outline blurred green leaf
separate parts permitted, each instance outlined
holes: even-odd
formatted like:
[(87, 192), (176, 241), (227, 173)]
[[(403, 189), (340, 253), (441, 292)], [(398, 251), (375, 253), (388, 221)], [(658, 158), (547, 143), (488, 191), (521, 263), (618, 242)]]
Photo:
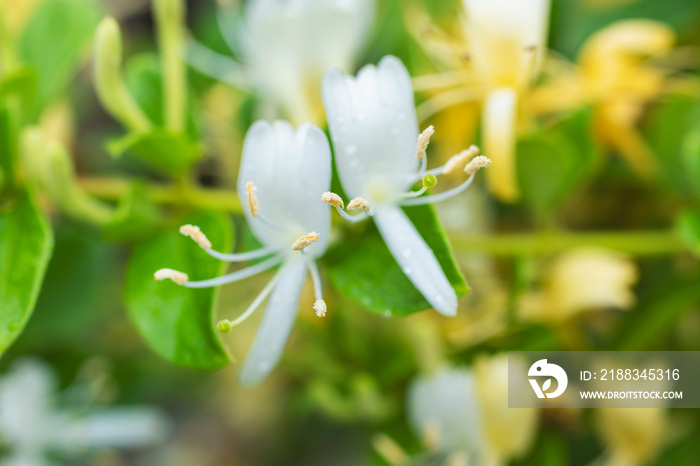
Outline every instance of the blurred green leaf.
[(662, 170), (667, 186), (686, 194), (693, 194), (693, 186), (700, 191), (700, 180), (694, 179), (691, 175), (697, 173), (697, 162), (692, 157), (700, 157), (700, 152), (693, 154), (693, 149), (697, 149), (693, 140), (693, 132), (698, 130), (698, 122), (700, 118), (700, 102), (696, 99), (685, 96), (675, 96), (660, 103), (653, 108), (650, 116), (644, 126), (644, 131)]
[(562, 201), (581, 185), (582, 181), (595, 169), (598, 151), (592, 141), (592, 136), (590, 127), (591, 113), (589, 109), (574, 114), (552, 126), (519, 141), (517, 148), (517, 166), (519, 182), (524, 200), (541, 214), (551, 213)]
[[(155, 54), (139, 54), (129, 59), (125, 68), (125, 76), (127, 87), (139, 106), (156, 126), (164, 126), (164, 113), (163, 90), (160, 58)], [(191, 91), (188, 96), (187, 132), (192, 139), (198, 136), (196, 113), (196, 106), (191, 103)]]
[[(405, 275), (389, 251), (375, 227), (373, 225), (359, 237), (344, 243), (327, 254), (330, 276), (336, 288), (351, 300), (372, 311), (386, 316), (403, 316), (430, 308), (430, 305)], [(416, 206), (405, 209), (407, 215), (428, 245), (433, 251), (458, 297), (464, 296), (469, 289), (452, 255), (451, 249), (433, 208), (429, 206)]]
[[(179, 234), (176, 226), (172, 226), (166, 230), (136, 244), (129, 261), (126, 280), (125, 299), (130, 317), (150, 346), (163, 357), (176, 364), (192, 368), (212, 370), (220, 368), (230, 363), (230, 357), (222, 345), (215, 331), (213, 316), (218, 294), (218, 288), (191, 289), (179, 286), (169, 281), (155, 281), (153, 275), (156, 270), (167, 267), (186, 272), (193, 281), (220, 276), (225, 270), (227, 264), (209, 256), (189, 239)], [(183, 219), (181, 223), (191, 223), (200, 226), (212, 242), (225, 251), (230, 247), (233, 235), (228, 218), (224, 214), (199, 213)]]
[(0, 187), (11, 184), (15, 176), (17, 156), (17, 146), (18, 142), (17, 137), (17, 124), (13, 116), (13, 112), (9, 106), (0, 104)]
[(88, 50), (93, 33), (102, 15), (102, 10), (99, 2), (91, 0), (45, 0), (39, 4), (21, 36), (19, 47), (23, 61), (34, 69), (38, 78), (37, 89), (36, 113), (63, 91), (75, 73), (80, 60)]
[(27, 67), (23, 67), (16, 70), (7, 76), (4, 77), (0, 83), (0, 101), (11, 95), (18, 95), (26, 103), (31, 102), (34, 96), (37, 78), (36, 73), (33, 69)]
[(103, 225), (103, 233), (106, 238), (112, 240), (127, 240), (142, 237), (155, 229), (162, 218), (158, 209), (148, 198), (145, 191), (145, 186), (140, 183), (133, 183), (128, 193), (120, 201), (112, 217), (107, 223)]
[(198, 144), (193, 142), (185, 135), (172, 133), (163, 128), (155, 128), (145, 133), (132, 133), (109, 144), (108, 149), (113, 156), (119, 156), (128, 151), (133, 153), (153, 167), (159, 170), (174, 175), (184, 174), (202, 154), (203, 150)]
[(0, 320), (0, 356), (7, 349), (23, 330), (33, 310), (53, 247), (53, 233), (47, 219), (39, 209), (32, 195), (24, 191), (16, 198), (8, 201), (0, 209), (0, 281), (0, 308), (2, 312)]
[(696, 255), (700, 255), (700, 212), (687, 211), (679, 215), (676, 221), (676, 229), (678, 233), (690, 250)]

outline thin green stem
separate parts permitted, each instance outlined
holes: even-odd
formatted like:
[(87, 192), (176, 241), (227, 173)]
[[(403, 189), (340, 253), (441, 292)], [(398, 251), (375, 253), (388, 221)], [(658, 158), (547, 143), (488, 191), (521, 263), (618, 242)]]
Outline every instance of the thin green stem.
[(167, 128), (172, 131), (178, 133), (183, 131), (185, 126), (186, 104), (186, 66), (183, 60), (185, 43), (184, 38), (184, 2), (180, 0), (155, 0), (154, 9), (157, 25), (159, 46), (161, 55), (161, 65), (163, 80), (164, 106), (164, 118)]
[[(167, 185), (151, 184), (146, 187), (146, 194), (151, 201), (158, 204), (173, 205), (182, 205), (201, 208), (221, 210), (233, 213), (242, 213), (241, 205), (237, 195), (231, 191), (216, 189), (205, 189), (195, 186), (189, 186), (184, 190), (176, 185)], [(87, 192), (100, 199), (111, 201), (118, 201), (130, 190), (130, 180), (115, 178), (83, 177), (79, 179), (80, 186)]]
[(652, 230), (654, 231), (610, 232), (582, 232), (550, 231), (538, 233), (519, 233), (476, 235), (470, 235), (456, 232), (448, 234), (454, 248), (459, 253), (480, 252), (490, 255), (501, 256), (550, 254), (578, 247), (600, 247), (640, 256), (676, 254), (686, 252), (687, 248), (673, 230)]

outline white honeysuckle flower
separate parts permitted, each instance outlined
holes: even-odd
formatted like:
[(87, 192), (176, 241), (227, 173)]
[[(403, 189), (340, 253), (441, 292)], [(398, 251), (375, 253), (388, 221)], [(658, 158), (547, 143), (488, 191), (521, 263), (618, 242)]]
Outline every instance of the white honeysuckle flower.
[(235, 87), (256, 91), (267, 106), (272, 108), (272, 117), (280, 117), (280, 112), (296, 124), (305, 121), (323, 122), (323, 116), (319, 86), (324, 72), (331, 67), (337, 67), (348, 72), (352, 70), (360, 53), (368, 38), (374, 17), (376, 0), (249, 0), (240, 18), (228, 7), (223, 7), (220, 16), (221, 30), (231, 50), (240, 57), (241, 63), (214, 52), (191, 40), (188, 59), (191, 65), (202, 72)]
[[(461, 192), (471, 184), (478, 169), (490, 165), (490, 160), (482, 156), (474, 157), (480, 150), (473, 146), (450, 159), (444, 166), (428, 170), (425, 151), (434, 129), (430, 127), (419, 135), (410, 77), (403, 64), (394, 56), (386, 56), (376, 67), (371, 65), (364, 67), (355, 78), (344, 74), (338, 69), (328, 70), (323, 82), (323, 97), (334, 147), (336, 164), (341, 182), (346, 193), (355, 198), (348, 205), (348, 210), (362, 209), (361, 214), (352, 216), (342, 210), (342, 201), (332, 192), (324, 196), (324, 200), (335, 207), (347, 220), (360, 221), (371, 215), (390, 251), (406, 275), (431, 305), (442, 314), (452, 316), (456, 314), (457, 297), (434, 254), (400, 207), (426, 204), (446, 199)], [(464, 164), (467, 179), (457, 187), (436, 195), (418, 197), (436, 183), (435, 175), (446, 174)], [(410, 191), (411, 187), (423, 179), (423, 188), (418, 191)]]
[[(533, 409), (509, 409), (507, 399), (508, 355), (502, 354), (491, 357), (479, 357), (472, 368), (442, 368), (432, 375), (418, 377), (409, 385), (407, 399), (407, 413), (409, 422), (415, 433), (422, 437), (428, 448), (451, 453), (461, 452), (467, 456), (468, 464), (493, 466), (504, 464), (526, 452), (533, 440), (537, 425), (537, 411)], [(513, 367), (526, 379), (527, 371), (525, 364), (518, 364)]]
[(230, 254), (215, 251), (203, 232), (195, 225), (183, 225), (180, 230), (182, 234), (190, 237), (210, 255), (223, 261), (236, 262), (267, 258), (249, 267), (218, 277), (201, 281), (189, 281), (187, 274), (170, 269), (160, 269), (155, 275), (156, 280), (169, 279), (182, 286), (193, 288), (212, 287), (241, 280), (282, 264), (274, 277), (242, 315), (233, 321), (223, 320), (216, 325), (221, 332), (226, 333), (246, 319), (269, 297), (262, 323), (239, 375), (240, 384), (251, 386), (262, 382), (277, 364), (290, 333), (299, 308), (299, 300), (307, 269), (312, 279), (316, 300), (313, 307), (319, 317), (323, 317), (327, 310), (322, 294), (321, 281), (316, 261), (327, 250), (330, 233), (330, 213), (320, 197), (330, 188), (331, 172), (331, 152), (325, 133), (310, 123), (301, 124), (296, 131), (288, 122), (278, 121), (271, 124), (265, 121), (258, 121), (249, 130), (245, 139), (238, 183), (238, 195), (244, 201), (244, 215), (253, 233), (263, 246), (255, 251)]
[(94, 409), (87, 406), (74, 406), (70, 408), (60, 408), (57, 404), (59, 397), (58, 382), (52, 369), (45, 362), (32, 358), (24, 358), (15, 362), (0, 379), (0, 442), (9, 446), (9, 454), (0, 460), (0, 466), (37, 466), (54, 464), (46, 458), (48, 453), (58, 451), (65, 455), (79, 455), (87, 450), (99, 448), (122, 449), (142, 448), (163, 442), (169, 430), (168, 424), (160, 412), (148, 407)]

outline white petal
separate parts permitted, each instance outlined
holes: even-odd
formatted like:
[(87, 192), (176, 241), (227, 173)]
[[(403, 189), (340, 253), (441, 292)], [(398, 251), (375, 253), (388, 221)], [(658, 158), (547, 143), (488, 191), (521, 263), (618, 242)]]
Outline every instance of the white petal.
[(483, 145), (484, 152), (493, 162), (487, 171), (490, 188), (495, 195), (502, 200), (512, 202), (519, 198), (519, 190), (517, 182), (516, 165), (516, 126), (517, 94), (513, 88), (499, 88), (489, 93), (485, 101), (482, 117)]
[(418, 134), (410, 76), (401, 62), (396, 57), (386, 56), (377, 67), (368, 65), (359, 72), (356, 78), (343, 75), (339, 70), (329, 70), (323, 81), (323, 97), (334, 148), (336, 164), (343, 187), (350, 197), (363, 197), (372, 202), (372, 196), (366, 190), (366, 184), (372, 175), (380, 176), (388, 182), (394, 181), (389, 188), (395, 191), (404, 191), (409, 185), (400, 176), (415, 172), (419, 163), (416, 157), (416, 142)]
[(279, 280), (268, 301), (263, 319), (254, 341), (238, 377), (239, 384), (246, 386), (253, 386), (262, 382), (277, 364), (288, 339), (299, 308), (299, 300), (306, 273), (306, 264), (304, 260), (300, 259), (284, 265), (280, 272)]
[(440, 313), (447, 316), (456, 316), (457, 298), (455, 292), (444, 273), (433, 252), (425, 242), (401, 208), (394, 206), (380, 206), (373, 217), (380, 233), (392, 254), (406, 275), (431, 305)]
[(247, 34), (241, 40), (244, 58), (251, 68), (262, 94), (269, 96), (293, 115), (310, 117), (316, 104), (320, 102), (320, 91), (317, 87), (326, 69), (334, 66), (349, 72), (366, 40), (374, 16), (375, 0), (294, 0), (281, 2), (277, 0), (258, 0), (249, 2), (244, 19)]
[[(322, 194), (330, 189), (331, 165), (330, 149), (325, 134), (318, 128), (308, 123), (302, 124), (295, 133), (292, 126), (285, 122), (271, 123), (260, 121), (253, 125), (246, 136), (238, 182), (238, 194), (244, 206), (243, 210), (250, 226), (258, 238), (267, 245), (284, 247), (289, 246), (299, 237), (313, 231), (317, 232), (321, 238), (307, 252), (319, 257), (326, 250), (330, 229), (330, 211), (321, 198)], [(253, 218), (247, 204), (247, 191), (246, 184), (252, 181), (256, 187), (260, 215), (283, 229), (273, 228), (257, 218)]]
[(417, 436), (422, 436), (426, 429), (437, 428), (438, 446), (449, 451), (459, 450), (464, 451), (471, 457), (482, 457), (484, 448), (484, 437), (481, 431), (480, 411), (477, 402), (477, 390), (472, 372), (465, 369), (449, 369), (445, 368), (433, 375), (416, 378), (409, 386), (407, 396), (407, 412), (410, 424)]
[(63, 422), (64, 430), (56, 434), (62, 437), (62, 446), (73, 448), (115, 448), (119, 449), (130, 448), (141, 448), (164, 441), (170, 430), (166, 419), (160, 412), (152, 408), (144, 407), (131, 407), (129, 408), (114, 408), (90, 412), (83, 416), (78, 416), (73, 412), (65, 413)]

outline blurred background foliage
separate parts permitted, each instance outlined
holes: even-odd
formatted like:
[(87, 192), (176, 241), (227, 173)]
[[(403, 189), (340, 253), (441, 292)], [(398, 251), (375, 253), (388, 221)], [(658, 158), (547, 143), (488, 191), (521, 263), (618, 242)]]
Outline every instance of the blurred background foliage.
[[(694, 0), (552, 0), (547, 56), (541, 77), (522, 95), (527, 114), (518, 131), (516, 174), (521, 196), (517, 202), (502, 202), (490, 194), (483, 178), (465, 195), (440, 205), (436, 211), (471, 291), (460, 303), (459, 316), (449, 319), (428, 309), (407, 280), (391, 282), (397, 292), (381, 295), (390, 260), (372, 228), (338, 227), (357, 251), (343, 255), (339, 246), (322, 266), (331, 312), (321, 321), (303, 306), (279, 368), (256, 389), (243, 389), (235, 383), (236, 366), (251, 343), (260, 315), (221, 340), (214, 332), (213, 315), (236, 315), (264, 284), (265, 278), (212, 291), (184, 307), (171, 295), (161, 303), (164, 320), (152, 318), (153, 272), (167, 256), (205, 277), (219, 274), (220, 266), (187, 251), (191, 243), (175, 234), (177, 226), (196, 217), (220, 246), (251, 244), (234, 190), (244, 133), (261, 114), (262, 96), (227, 85), (165, 57), (149, 2), (142, 0), (15, 0), (1, 2), (0, 61), (0, 280), (0, 369), (7, 380), (27, 354), (43, 360), (57, 373), (57, 405), (84, 404), (91, 410), (124, 405), (154, 407), (163, 419), (162, 436), (147, 445), (84, 445), (51, 458), (63, 464), (228, 464), (464, 464), (412, 421), (407, 387), (445, 367), (472, 367), (476, 378), (499, 359), (489, 356), (512, 350), (700, 350), (700, 80), (700, 4)], [(520, 421), (533, 435), (522, 449), (500, 459), (515, 465), (618, 464), (697, 465), (700, 417), (695, 409), (606, 415), (590, 410), (556, 409), (537, 412), (533, 419), (498, 423), (486, 436), (507, 438)], [(455, 33), (462, 6), (457, 0), (379, 0), (372, 30), (355, 68), (390, 54), (400, 57), (414, 77), (446, 72), (431, 53), (430, 23)], [(636, 59), (612, 93), (585, 99), (586, 42), (606, 27), (631, 19), (658, 20), (675, 36), (675, 44)], [(147, 120), (114, 119), (98, 101), (92, 67), (96, 27), (106, 14), (116, 18), (122, 30), (125, 86)], [(437, 126), (430, 153), (448, 156), (482, 138), (478, 105), (465, 100), (428, 115), (420, 124)], [(222, 55), (231, 55), (218, 23), (215, 1), (187, 1), (186, 25), (193, 38)], [(186, 72), (186, 96), (180, 104), (169, 102), (165, 89)], [(638, 91), (648, 66), (663, 84)], [(65, 400), (75, 384), (89, 386), (92, 396)], [(436, 92), (429, 89), (416, 92), (419, 111)], [(488, 400), (476, 399), (473, 403), (489, 417)], [(13, 451), (12, 436), (5, 435), (4, 452)], [(615, 110), (622, 99), (622, 118)]]

